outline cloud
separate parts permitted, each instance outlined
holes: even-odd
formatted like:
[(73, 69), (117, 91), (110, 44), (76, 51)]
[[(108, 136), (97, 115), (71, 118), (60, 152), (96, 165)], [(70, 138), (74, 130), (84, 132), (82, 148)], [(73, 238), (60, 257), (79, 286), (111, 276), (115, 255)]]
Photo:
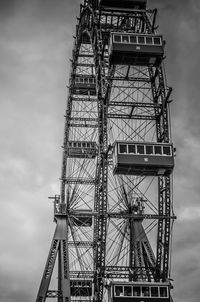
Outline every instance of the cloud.
[(0, 171), (1, 217), (0, 223), (1, 231), (0, 244), (1, 248), (0, 271), (0, 301), (5, 302), (30, 302), (35, 299), (55, 226), (53, 222), (53, 210), (52, 203), (48, 201), (48, 197), (59, 193), (59, 182), (62, 151), (61, 147), (63, 138), (64, 115), (66, 98), (66, 85), (69, 72), (69, 62), (68, 58), (71, 54), (73, 40), (72, 35), (75, 28), (75, 15), (79, 10), (78, 2), (74, 1), (70, 6), (68, 1), (60, 1), (59, 5), (55, 5), (55, 1), (17, 1), (0, 1), (0, 25), (1, 29), (0, 50), (0, 91), (1, 96), (0, 129), (0, 144), (1, 152)]
[(198, 207), (196, 207), (192, 206), (194, 207), (187, 207), (182, 210), (179, 214), (179, 220), (184, 221), (184, 222), (189, 223), (191, 221), (200, 219), (200, 206)]

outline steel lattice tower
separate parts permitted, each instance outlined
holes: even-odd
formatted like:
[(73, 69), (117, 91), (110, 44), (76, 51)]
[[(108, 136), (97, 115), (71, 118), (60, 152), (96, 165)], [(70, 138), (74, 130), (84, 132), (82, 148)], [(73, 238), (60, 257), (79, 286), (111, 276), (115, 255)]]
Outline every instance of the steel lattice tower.
[[(171, 231), (174, 219), (172, 197), (172, 168), (168, 172), (165, 158), (173, 158), (173, 151), (170, 129), (169, 106), (172, 89), (167, 86), (163, 65), (164, 52), (156, 53), (154, 48), (159, 45), (160, 49), (164, 47), (163, 39), (156, 31), (156, 10), (147, 9), (145, 0), (104, 1), (85, 0), (80, 9), (72, 57), (64, 136), (61, 184), (61, 193), (54, 197), (54, 217), (56, 227), (36, 302), (42, 302), (55, 297), (59, 302), (82, 301), (114, 301), (114, 286), (121, 285), (125, 297), (125, 286), (134, 294), (134, 285), (139, 285), (142, 296), (144, 283), (151, 291), (150, 297), (159, 289), (158, 296), (162, 297), (160, 288), (164, 284), (170, 291), (170, 265)], [(129, 154), (143, 156), (144, 163), (136, 168), (132, 162), (125, 166), (120, 160)], [(58, 285), (56, 289), (50, 289), (50, 282), (57, 258), (58, 262)], [(161, 161), (159, 167), (149, 167), (153, 152)], [(160, 301), (171, 301), (170, 292), (168, 298)], [(115, 154), (125, 148), (124, 154)], [(133, 301), (156, 301), (154, 300), (138, 300)], [(167, 152), (171, 148), (171, 157)], [(150, 285), (154, 283), (154, 291)]]

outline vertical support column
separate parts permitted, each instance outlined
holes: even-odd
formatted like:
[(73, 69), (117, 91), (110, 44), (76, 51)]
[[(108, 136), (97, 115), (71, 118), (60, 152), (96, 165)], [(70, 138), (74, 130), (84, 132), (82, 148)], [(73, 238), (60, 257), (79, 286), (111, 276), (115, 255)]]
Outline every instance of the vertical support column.
[(56, 230), (55, 232), (47, 260), (41, 283), (40, 286), (36, 300), (36, 302), (45, 302), (46, 300), (47, 293), (51, 279), (55, 263), (58, 250), (59, 246), (59, 240), (56, 238), (55, 233), (56, 235)]
[(58, 302), (70, 302), (70, 290), (69, 267), (68, 259), (67, 236), (67, 225), (66, 216), (57, 217), (57, 224), (49, 254), (44, 272), (38, 293), (37, 297), (36, 302), (45, 302), (48, 295), (49, 287), (52, 275), (54, 268), (57, 255), (58, 255), (58, 290), (57, 292)]
[[(157, 255), (156, 260), (155, 277), (155, 281), (160, 281), (162, 272), (162, 268), (163, 250), (163, 239), (164, 229), (163, 225), (164, 221), (163, 219), (158, 219), (158, 226), (157, 245)], [(163, 216), (164, 214), (164, 189), (165, 191), (164, 184), (164, 177), (159, 177), (158, 182), (158, 214), (159, 216)]]
[(69, 269), (69, 265), (68, 261), (69, 261), (67, 244), (67, 240), (68, 236), (67, 231), (68, 230), (66, 216), (62, 215), (64, 216), (57, 217), (57, 226), (55, 234), (55, 236), (59, 241), (58, 265), (58, 289), (59, 289), (61, 293), (61, 297), (58, 298), (58, 302), (70, 302), (70, 286)]
[(62, 297), (58, 298), (58, 302), (70, 302), (70, 285), (69, 272), (68, 259), (68, 255), (66, 239), (60, 241), (60, 248), (58, 256), (58, 264), (59, 268), (58, 273), (58, 288), (61, 293), (62, 293)]
[[(163, 281), (166, 281), (167, 277), (168, 279), (169, 267), (169, 259), (170, 239), (171, 229), (170, 231), (171, 225), (171, 219), (167, 218), (166, 220), (165, 218), (164, 237), (164, 246), (163, 265)], [(166, 177), (165, 180), (165, 185), (166, 189), (165, 196), (165, 215), (169, 217), (171, 214), (171, 198), (170, 181), (170, 177)]]
[(94, 269), (96, 273), (95, 280), (95, 297), (96, 301), (102, 301), (103, 297), (103, 279), (105, 270), (106, 236), (107, 219), (105, 214), (107, 213), (107, 188), (108, 170), (108, 166), (107, 159), (105, 155), (105, 152), (107, 148), (107, 105), (105, 102), (104, 93), (105, 95), (105, 79), (104, 64), (101, 56), (102, 52), (102, 40), (101, 33), (99, 29), (98, 18), (94, 18), (94, 36), (92, 41), (95, 58), (96, 80), (97, 86), (98, 108), (99, 130), (99, 148), (100, 153), (98, 158), (97, 169), (96, 173), (97, 177), (96, 196), (94, 208), (98, 213), (98, 218), (95, 219), (94, 231), (94, 235), (96, 243), (94, 250)]

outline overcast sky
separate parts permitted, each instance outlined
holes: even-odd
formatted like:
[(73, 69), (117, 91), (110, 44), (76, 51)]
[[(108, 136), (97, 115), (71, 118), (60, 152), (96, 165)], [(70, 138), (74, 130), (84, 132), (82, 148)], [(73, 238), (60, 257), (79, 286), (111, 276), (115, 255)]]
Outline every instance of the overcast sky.
[[(0, 146), (1, 150), (0, 175), (1, 214), (0, 225), (0, 302), (31, 302), (35, 299), (48, 253), (55, 226), (53, 222), (53, 207), (48, 197), (59, 193), (59, 181), (61, 166), (61, 147), (63, 139), (64, 120), (63, 116), (65, 111), (69, 68), (76, 18), (79, 13), (79, 0), (0, 0)], [(200, 261), (200, 155), (200, 102), (199, 98), (200, 80), (199, 74), (200, 62), (200, 4), (199, 0), (149, 0), (149, 7), (159, 9), (158, 23), (160, 32), (166, 39), (166, 68), (169, 87), (173, 86), (173, 101), (171, 108), (173, 135), (177, 150), (176, 169), (174, 180), (174, 199), (175, 213), (178, 217), (174, 229), (172, 275), (174, 281), (174, 302), (199, 302)]]

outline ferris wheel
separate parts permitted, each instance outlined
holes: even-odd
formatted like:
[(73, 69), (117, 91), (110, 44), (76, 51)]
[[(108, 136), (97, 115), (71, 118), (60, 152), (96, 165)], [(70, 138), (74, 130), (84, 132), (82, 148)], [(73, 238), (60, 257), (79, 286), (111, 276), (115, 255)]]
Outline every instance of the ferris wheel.
[[(54, 197), (54, 214), (56, 228), (36, 302), (42, 302), (54, 297), (60, 302), (72, 301), (77, 302), (95, 301), (102, 302), (128, 302), (131, 298), (133, 302), (149, 301), (171, 301), (170, 265), (172, 228), (175, 217), (173, 212), (172, 175), (174, 164), (174, 149), (171, 136), (169, 107), (172, 88), (167, 86), (163, 63), (165, 42), (162, 35), (156, 32), (156, 10), (147, 9), (147, 1), (143, 0), (105, 1), (85, 0), (80, 9), (72, 57), (64, 136), (61, 182), (61, 193)], [(50, 289), (50, 283), (55, 264), (58, 257), (58, 289)]]

